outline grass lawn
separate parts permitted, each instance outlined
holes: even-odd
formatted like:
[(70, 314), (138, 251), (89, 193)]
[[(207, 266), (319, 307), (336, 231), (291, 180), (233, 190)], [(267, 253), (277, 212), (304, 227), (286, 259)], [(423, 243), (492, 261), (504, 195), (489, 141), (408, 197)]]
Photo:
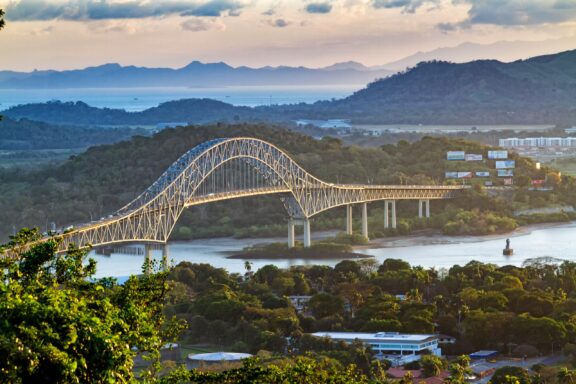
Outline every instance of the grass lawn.
[(567, 158), (557, 159), (545, 164), (551, 166), (561, 171), (565, 175), (576, 176), (576, 157), (569, 157)]

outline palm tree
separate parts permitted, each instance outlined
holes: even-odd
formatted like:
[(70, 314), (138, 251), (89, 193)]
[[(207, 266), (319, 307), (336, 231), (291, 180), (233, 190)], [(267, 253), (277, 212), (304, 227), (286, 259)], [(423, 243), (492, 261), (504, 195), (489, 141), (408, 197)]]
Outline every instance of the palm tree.
[(561, 384), (574, 384), (576, 381), (576, 370), (570, 370), (566, 367), (563, 367), (558, 371), (557, 376), (558, 382)]

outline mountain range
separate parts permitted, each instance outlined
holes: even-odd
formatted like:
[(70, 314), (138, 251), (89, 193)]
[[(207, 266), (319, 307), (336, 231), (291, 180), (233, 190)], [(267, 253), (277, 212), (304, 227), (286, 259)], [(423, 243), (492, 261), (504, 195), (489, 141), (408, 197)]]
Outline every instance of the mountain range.
[(361, 85), (394, 73), (385, 69), (373, 69), (354, 62), (339, 63), (325, 68), (287, 67), (288, 66), (255, 68), (245, 67), (233, 67), (223, 62), (213, 63), (203, 63), (195, 61), (179, 69), (165, 68), (151, 68), (131, 66), (124, 66), (114, 63), (76, 70), (55, 71), (51, 70), (27, 72), (0, 71), (0, 89), (45, 88), (123, 88), (146, 87), (206, 87), (272, 85), (339, 85), (348, 84)]
[(410, 69), (373, 82), (345, 99), (317, 102), (313, 104), (275, 105), (252, 108), (235, 106), (212, 100), (196, 99), (167, 102), (141, 112), (130, 113), (122, 110), (93, 108), (83, 103), (64, 103), (56, 102), (13, 107), (3, 112), (10, 117), (70, 124), (154, 124), (170, 121), (179, 121), (197, 124), (210, 122), (287, 121), (297, 119), (351, 119), (354, 123), (379, 124), (547, 124), (555, 123), (576, 124), (576, 50), (572, 50), (508, 63), (492, 60), (480, 60), (459, 64), (442, 61), (422, 62)]

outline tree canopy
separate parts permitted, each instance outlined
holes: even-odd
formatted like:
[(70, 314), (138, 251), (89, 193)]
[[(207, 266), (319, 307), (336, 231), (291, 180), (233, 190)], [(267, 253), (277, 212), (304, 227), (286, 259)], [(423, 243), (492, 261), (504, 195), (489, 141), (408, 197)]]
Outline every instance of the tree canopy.
[[(134, 356), (138, 353), (146, 354), (152, 362), (143, 373), (143, 377), (153, 377), (159, 364), (154, 362), (159, 355), (159, 350), (178, 328), (165, 319), (162, 310), (166, 290), (165, 273), (152, 274), (141, 277), (131, 276), (122, 286), (113, 278), (93, 279), (97, 264), (92, 260), (85, 261), (87, 251), (70, 248), (64, 256), (55, 254), (58, 240), (51, 240), (33, 246), (30, 250), (20, 253), (18, 258), (0, 258), (0, 343), (0, 383), (21, 383), (130, 382), (134, 380), (133, 363)], [(37, 231), (24, 229), (14, 236), (5, 247), (17, 247), (39, 238)]]

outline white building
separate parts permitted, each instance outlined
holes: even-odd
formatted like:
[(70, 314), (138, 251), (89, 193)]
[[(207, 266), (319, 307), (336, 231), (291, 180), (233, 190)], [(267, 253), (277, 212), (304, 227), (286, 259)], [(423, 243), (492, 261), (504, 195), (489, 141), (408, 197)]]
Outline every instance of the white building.
[(227, 363), (236, 362), (240, 362), (245, 359), (252, 357), (252, 355), (245, 353), (225, 352), (216, 352), (212, 353), (192, 354), (188, 354), (188, 360), (187, 364), (188, 368), (197, 368), (203, 366), (209, 366), (222, 364)]
[(532, 137), (530, 138), (513, 138), (499, 139), (499, 146), (502, 147), (514, 148), (529, 147), (576, 147), (576, 137)]
[(301, 313), (307, 310), (308, 304), (312, 296), (306, 295), (307, 296), (301, 295), (297, 295), (299, 296), (288, 296), (289, 299), (294, 308), (298, 311), (297, 312)]
[(311, 120), (301, 119), (295, 121), (296, 125), (301, 126), (311, 125), (319, 128), (328, 129), (332, 128), (335, 129), (348, 129), (352, 128), (351, 121), (350, 120), (342, 119), (317, 120)]
[(336, 342), (341, 341), (347, 343), (351, 343), (358, 340), (370, 346), (378, 354), (377, 356), (391, 361), (393, 366), (403, 365), (412, 361), (419, 360), (422, 353), (432, 354), (437, 356), (441, 356), (441, 350), (438, 345), (439, 339), (437, 335), (423, 334), (401, 334), (397, 332), (362, 333), (344, 332), (316, 332), (311, 336), (322, 337), (327, 337)]

